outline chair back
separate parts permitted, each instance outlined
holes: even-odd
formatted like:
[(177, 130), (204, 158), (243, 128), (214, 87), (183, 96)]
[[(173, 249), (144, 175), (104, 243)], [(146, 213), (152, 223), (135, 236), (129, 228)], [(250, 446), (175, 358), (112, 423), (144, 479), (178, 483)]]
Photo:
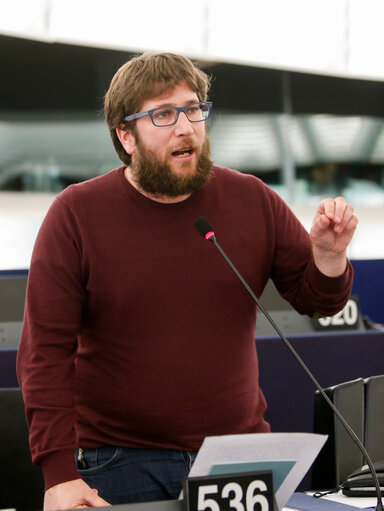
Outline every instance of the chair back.
[[(314, 433), (327, 434), (329, 438), (314, 463), (312, 469), (312, 488), (318, 490), (335, 488), (344, 481), (347, 476), (356, 469), (362, 466), (364, 462), (363, 457), (358, 448), (320, 393), (315, 391)], [(365, 381), (362, 377), (348, 382), (344, 382), (324, 389), (327, 395), (356, 434), (362, 443), (364, 443), (365, 419)]]
[(28, 430), (25, 417), (24, 404), (20, 388), (8, 388), (0, 390), (0, 509), (14, 508), (18, 511), (35, 511), (43, 509), (44, 485), (43, 478), (40, 468), (32, 464), (28, 439)]

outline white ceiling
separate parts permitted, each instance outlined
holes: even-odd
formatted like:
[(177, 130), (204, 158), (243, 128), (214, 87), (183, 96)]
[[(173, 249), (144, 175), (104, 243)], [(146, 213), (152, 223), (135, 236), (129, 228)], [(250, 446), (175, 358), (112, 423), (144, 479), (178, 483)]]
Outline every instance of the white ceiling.
[(0, 0), (0, 34), (10, 35), (49, 41), (135, 51), (148, 49), (176, 51), (204, 60), (237, 63), (347, 77), (380, 80), (384, 80), (384, 61), (382, 54), (384, 35), (381, 24), (384, 17), (384, 2), (380, 0), (239, 0), (194, 0), (193, 4), (176, 0), (50, 0)]

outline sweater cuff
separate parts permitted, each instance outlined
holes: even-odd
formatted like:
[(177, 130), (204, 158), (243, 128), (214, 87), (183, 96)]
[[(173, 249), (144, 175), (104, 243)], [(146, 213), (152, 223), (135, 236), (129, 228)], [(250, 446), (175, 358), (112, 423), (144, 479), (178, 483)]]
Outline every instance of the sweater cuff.
[(327, 276), (320, 271), (315, 264), (313, 258), (311, 261), (309, 270), (311, 275), (311, 286), (322, 294), (327, 295), (334, 295), (347, 290), (351, 289), (353, 277), (353, 268), (349, 260), (347, 260), (347, 264), (344, 273), (337, 277), (331, 277)]
[(63, 451), (52, 454), (41, 459), (40, 464), (43, 472), (45, 483), (45, 491), (56, 485), (64, 482), (81, 478), (76, 468), (74, 450), (69, 451)]

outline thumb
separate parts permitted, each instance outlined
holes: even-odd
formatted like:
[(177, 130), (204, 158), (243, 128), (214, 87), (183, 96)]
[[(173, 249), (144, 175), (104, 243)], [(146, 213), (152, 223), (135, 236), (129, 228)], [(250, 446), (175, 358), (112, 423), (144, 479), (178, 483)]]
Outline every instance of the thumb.
[(111, 504), (106, 501), (98, 495), (98, 493), (97, 489), (92, 489), (92, 491), (88, 493), (85, 500), (86, 500), (86, 504), (89, 506), (96, 507), (100, 507), (111, 506)]

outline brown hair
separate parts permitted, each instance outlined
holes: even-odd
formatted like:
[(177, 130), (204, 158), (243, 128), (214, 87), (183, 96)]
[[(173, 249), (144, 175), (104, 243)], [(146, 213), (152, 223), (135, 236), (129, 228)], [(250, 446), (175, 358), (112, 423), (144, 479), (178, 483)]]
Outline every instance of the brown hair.
[(211, 79), (189, 59), (181, 55), (170, 53), (162, 53), (146, 52), (139, 56), (135, 56), (118, 69), (112, 80), (109, 88), (105, 96), (104, 109), (105, 117), (116, 152), (123, 163), (130, 165), (131, 157), (124, 149), (116, 133), (116, 128), (123, 123), (126, 127), (134, 132), (134, 122), (124, 122), (123, 118), (128, 115), (139, 112), (141, 106), (145, 100), (155, 97), (176, 86), (181, 80), (185, 81), (198, 97), (199, 101), (206, 101)]

